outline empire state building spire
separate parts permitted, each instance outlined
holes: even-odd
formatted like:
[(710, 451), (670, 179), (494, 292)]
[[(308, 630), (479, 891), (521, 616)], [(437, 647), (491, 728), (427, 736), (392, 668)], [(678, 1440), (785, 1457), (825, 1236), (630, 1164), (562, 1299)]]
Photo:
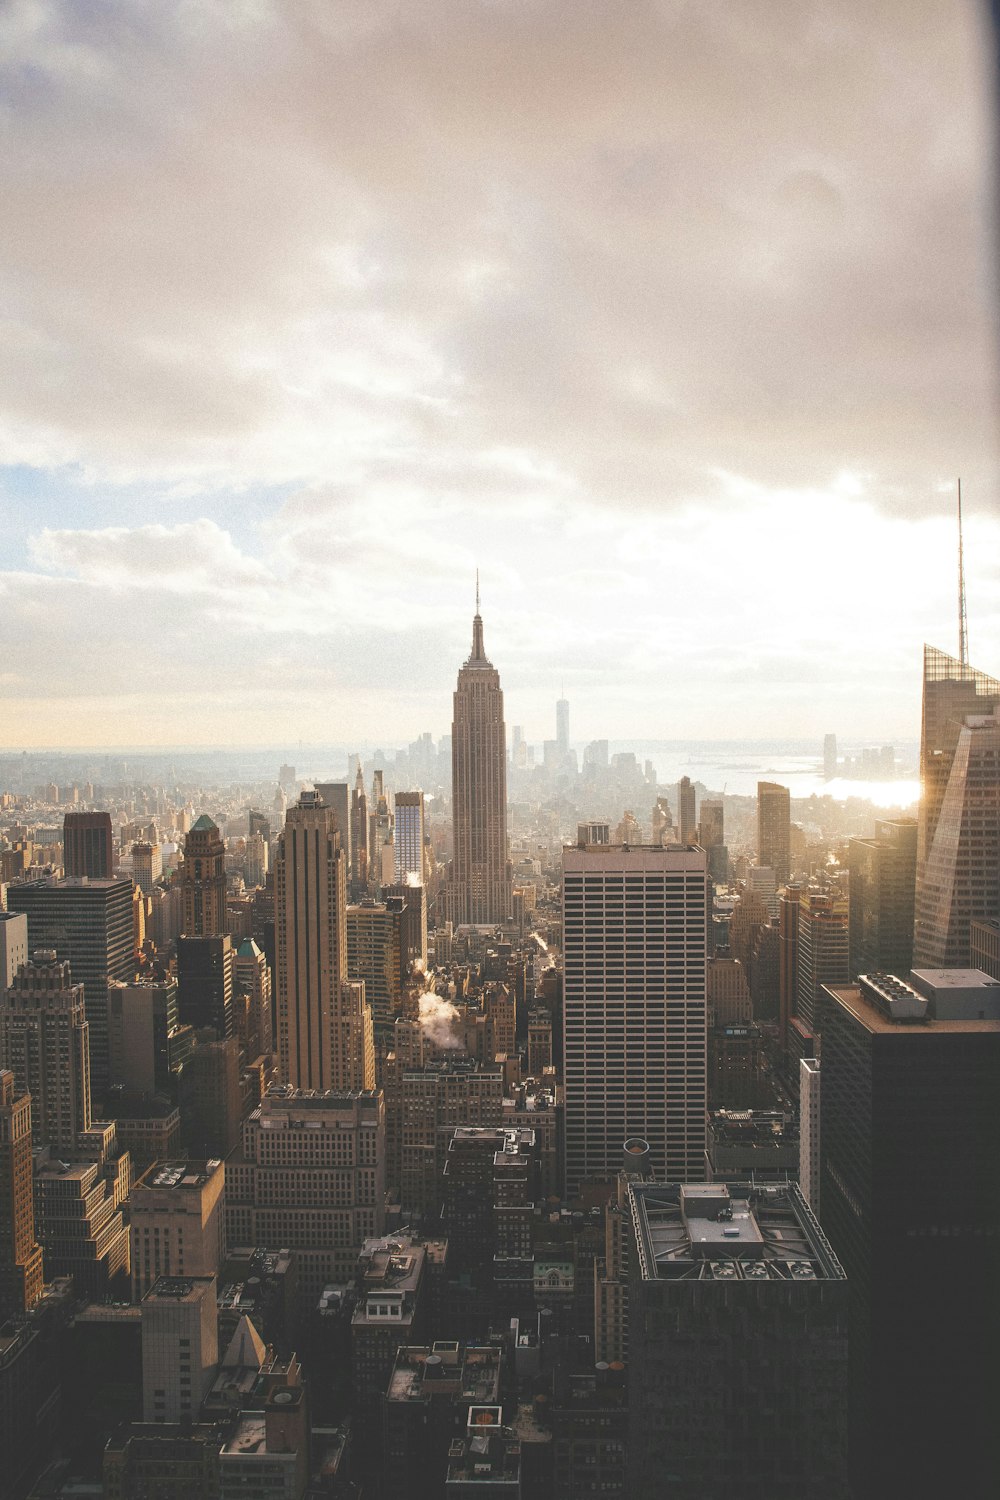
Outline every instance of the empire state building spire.
[(480, 599), (479, 576), (477, 569), (476, 576), (476, 611), (473, 622), (473, 638), (472, 651), (466, 665), (471, 666), (478, 664), (490, 666), (485, 654), (483, 635), (483, 624), (480, 609)]
[(454, 699), (452, 735), (453, 807), (453, 858), (446, 896), (447, 914), (455, 924), (492, 925), (510, 919), (511, 879), (507, 845), (506, 738), (499, 674), (485, 654), (477, 575), (477, 593), (471, 654), (460, 670)]

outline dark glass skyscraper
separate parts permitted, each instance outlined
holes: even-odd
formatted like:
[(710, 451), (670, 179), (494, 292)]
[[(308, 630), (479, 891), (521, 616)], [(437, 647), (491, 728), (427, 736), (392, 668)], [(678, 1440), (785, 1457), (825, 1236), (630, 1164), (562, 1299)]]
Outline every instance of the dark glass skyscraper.
[(114, 844), (111, 817), (109, 812), (67, 812), (64, 817), (63, 830), (63, 863), (66, 876), (111, 879), (114, 872)]
[(875, 837), (850, 839), (848, 857), (849, 879), (849, 936), (850, 974), (883, 971), (906, 977), (912, 965), (917, 829), (915, 819), (876, 822)]
[(745, 1500), (847, 1500), (847, 1292), (843, 1270), (797, 1186), (754, 1187), (746, 1182), (683, 1185), (633, 1182), (628, 1189), (627, 1212), (630, 1220), (628, 1349), (629, 1413), (628, 1500), (722, 1500), (729, 1495)]
[(1000, 1406), (1000, 1367), (994, 1343), (1000, 1300), (1000, 1113), (996, 1103), (1000, 1070), (1000, 1020), (949, 1020), (946, 996), (938, 995), (936, 1016), (927, 1000), (899, 981), (861, 978), (858, 986), (826, 988), (823, 996), (820, 1173), (823, 1226), (847, 1274), (850, 1294), (851, 1446), (857, 1500), (894, 1495), (923, 1500), (951, 1493), (979, 1500), (996, 1494), (996, 1414)]

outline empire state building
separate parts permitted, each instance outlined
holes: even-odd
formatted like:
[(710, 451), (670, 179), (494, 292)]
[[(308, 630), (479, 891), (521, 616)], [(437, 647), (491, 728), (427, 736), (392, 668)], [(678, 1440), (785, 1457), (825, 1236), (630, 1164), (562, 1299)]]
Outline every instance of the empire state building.
[(452, 740), (453, 858), (447, 892), (447, 912), (454, 924), (492, 925), (511, 918), (511, 883), (507, 846), (506, 737), (499, 674), (485, 654), (477, 585), (477, 611), (474, 618), (472, 652), (459, 671), (454, 700)]

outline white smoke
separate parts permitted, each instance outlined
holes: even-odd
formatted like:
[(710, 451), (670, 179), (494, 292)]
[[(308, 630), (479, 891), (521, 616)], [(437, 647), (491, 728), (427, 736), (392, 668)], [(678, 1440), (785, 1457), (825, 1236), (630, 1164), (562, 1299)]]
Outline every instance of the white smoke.
[(410, 871), (406, 873), (405, 880), (405, 886), (413, 888), (421, 888), (423, 883), (420, 875), (416, 872)]
[(461, 1046), (461, 1042), (454, 1029), (455, 1025), (459, 1018), (459, 1012), (456, 1006), (433, 991), (428, 990), (419, 996), (419, 1022), (428, 1040), (439, 1048), (456, 1048)]
[(532, 931), (531, 936), (538, 944), (542, 952), (547, 955), (549, 952), (549, 946), (537, 931)]

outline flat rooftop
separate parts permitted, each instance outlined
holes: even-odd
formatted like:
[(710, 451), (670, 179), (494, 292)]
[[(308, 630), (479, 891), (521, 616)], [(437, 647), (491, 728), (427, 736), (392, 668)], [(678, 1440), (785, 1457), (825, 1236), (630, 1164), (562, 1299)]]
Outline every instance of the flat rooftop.
[[(436, 1389), (476, 1403), (488, 1403), (497, 1399), (500, 1371), (500, 1350), (489, 1346), (470, 1346), (463, 1349), (460, 1345), (443, 1341), (431, 1346), (399, 1346), (387, 1393), (389, 1401), (406, 1401), (431, 1396)], [(432, 1364), (428, 1372), (427, 1361), (429, 1356), (441, 1360), (440, 1364)]]
[(148, 1174), (136, 1185), (143, 1188), (165, 1190), (197, 1190), (203, 1187), (222, 1164), (221, 1159), (161, 1162), (155, 1164)]
[(143, 1298), (144, 1303), (154, 1303), (171, 1304), (184, 1303), (189, 1304), (198, 1302), (210, 1290), (214, 1297), (215, 1277), (182, 1277), (160, 1276)]
[(872, 1001), (866, 998), (857, 986), (824, 986), (824, 991), (832, 996), (872, 1034), (888, 1034), (912, 1037), (952, 1034), (966, 1035), (975, 1033), (996, 1034), (1000, 1031), (1000, 1020), (955, 1020), (927, 1017), (915, 1024), (902, 1025), (883, 1014)]
[(785, 1281), (844, 1280), (844, 1271), (796, 1184), (760, 1185), (738, 1182), (690, 1185), (634, 1183), (629, 1186), (629, 1200), (638, 1247), (641, 1273), (645, 1280), (671, 1279)]
[(960, 989), (984, 987), (994, 989), (999, 982), (981, 970), (968, 968), (962, 969), (955, 968), (937, 969), (915, 969), (911, 972), (928, 985), (938, 989), (956, 988)]

